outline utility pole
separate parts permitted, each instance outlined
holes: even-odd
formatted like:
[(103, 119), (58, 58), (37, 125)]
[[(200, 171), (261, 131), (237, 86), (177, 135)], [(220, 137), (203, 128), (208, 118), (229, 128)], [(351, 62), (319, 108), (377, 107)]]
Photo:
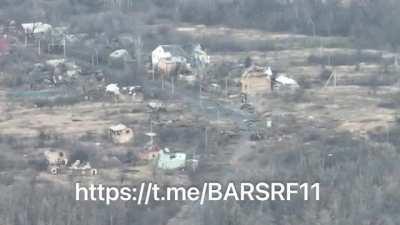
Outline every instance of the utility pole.
[(154, 82), (155, 78), (155, 67), (152, 63), (152, 79)]
[(141, 37), (140, 36), (136, 38), (135, 43), (135, 51), (136, 63), (137, 71), (142, 72), (142, 53), (143, 45)]
[(66, 58), (66, 36), (64, 36), (63, 43), (63, 54), (65, 60)]
[(320, 39), (320, 43), (319, 52), (320, 57), (322, 57), (323, 53), (322, 48), (323, 50), (323, 42), (322, 37), (318, 38)]
[(95, 57), (93, 61), (94, 61), (94, 65), (98, 65), (99, 63), (98, 51), (96, 47), (95, 50)]
[(174, 76), (171, 76), (171, 95), (173, 96), (175, 92), (175, 81)]
[(333, 71), (334, 75), (334, 86), (336, 89), (337, 83), (336, 71), (335, 70)]
[(325, 87), (327, 87), (331, 81), (332, 79), (333, 81), (333, 85), (336, 89), (337, 84), (337, 80), (336, 73), (335, 69), (333, 69), (332, 73), (325, 84)]
[(38, 54), (40, 57), (41, 53), (41, 39), (39, 36), (38, 43)]
[(205, 130), (205, 141), (204, 139), (205, 143), (204, 141), (205, 145), (205, 152), (208, 156), (208, 130), (206, 125)]
[(228, 99), (229, 87), (228, 78), (230, 77), (226, 77), (225, 82), (225, 90), (226, 94), (225, 92), (226, 99)]
[(201, 82), (199, 82), (199, 105), (202, 109), (202, 89)]

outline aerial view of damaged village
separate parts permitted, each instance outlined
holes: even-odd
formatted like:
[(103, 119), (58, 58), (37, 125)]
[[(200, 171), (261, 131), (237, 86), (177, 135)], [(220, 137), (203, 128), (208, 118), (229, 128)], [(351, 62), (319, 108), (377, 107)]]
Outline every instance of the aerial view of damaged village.
[(0, 225), (400, 225), (400, 1), (396, 0), (0, 0)]

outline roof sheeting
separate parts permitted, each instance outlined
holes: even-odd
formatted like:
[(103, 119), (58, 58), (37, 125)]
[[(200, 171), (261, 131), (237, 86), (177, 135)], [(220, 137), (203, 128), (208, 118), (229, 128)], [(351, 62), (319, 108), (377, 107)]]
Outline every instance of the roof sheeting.
[(114, 59), (121, 59), (126, 60), (126, 61), (131, 59), (131, 57), (129, 53), (126, 49), (118, 49), (120, 50), (116, 50), (110, 54), (110, 57)]
[(109, 83), (106, 87), (106, 92), (116, 94), (114, 95), (119, 95), (120, 93), (120, 87), (119, 89), (118, 84), (112, 83), (110, 85)]
[(109, 129), (113, 131), (121, 131), (127, 129), (127, 127), (123, 124), (117, 124), (119, 125), (110, 126), (110, 128)]
[(259, 77), (263, 76), (268, 77), (270, 77), (268, 70), (263, 67), (252, 65), (254, 66), (252, 66), (245, 70), (242, 76), (242, 78)]
[(279, 75), (275, 80), (277, 82), (283, 85), (288, 86), (298, 87), (299, 86), (297, 82), (293, 79), (287, 77), (283, 75)]
[(172, 56), (177, 56), (186, 57), (187, 55), (187, 54), (182, 47), (181, 47), (177, 45), (160, 45), (162, 46), (159, 46), (163, 48), (165, 52), (169, 52)]
[(51, 25), (40, 22), (35, 22), (37, 23), (25, 23), (21, 24), (22, 28), (24, 29), (25, 33), (35, 33), (33, 34), (40, 33), (44, 33), (49, 32), (52, 28), (52, 26)]

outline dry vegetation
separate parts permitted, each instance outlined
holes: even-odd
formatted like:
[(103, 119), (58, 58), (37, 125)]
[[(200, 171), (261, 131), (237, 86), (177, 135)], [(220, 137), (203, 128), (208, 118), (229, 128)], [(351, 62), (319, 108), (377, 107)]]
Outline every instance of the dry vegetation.
[[(306, 1), (285, 7), (274, 1), (251, 0), (228, 3), (221, 1), (188, 1), (180, 5), (175, 1), (140, 1), (132, 8), (103, 5), (98, 1), (20, 1), (21, 6), (9, 1), (0, 1), (0, 19), (12, 18), (23, 21), (39, 18), (58, 25), (70, 24), (74, 33), (87, 33), (90, 37), (84, 42), (72, 46), (68, 56), (88, 71), (101, 70), (105, 72), (105, 82), (117, 82), (129, 85), (143, 85), (146, 91), (144, 103), (114, 102), (101, 92), (89, 92), (82, 82), (44, 88), (45, 97), (36, 98), (30, 87), (32, 65), (60, 55), (46, 54), (38, 56), (34, 47), (24, 48), (20, 39), (11, 55), (0, 59), (0, 225), (85, 224), (123, 225), (128, 224), (203, 224), (212, 225), (267, 224), (319, 224), (323, 225), (342, 224), (394, 225), (399, 223), (400, 194), (398, 177), (400, 154), (400, 136), (398, 70), (393, 64), (397, 43), (392, 32), (387, 32), (391, 17), (382, 15), (382, 10), (392, 7), (391, 13), (398, 8), (394, 1), (363, 6), (371, 14), (382, 18), (381, 37), (366, 37), (372, 31), (361, 29), (367, 20), (354, 0), (347, 9), (332, 1), (320, 8), (319, 1)], [(261, 202), (208, 202), (201, 208), (197, 203), (183, 202), (154, 203), (144, 208), (132, 202), (116, 202), (109, 206), (102, 203), (76, 202), (73, 195), (74, 182), (133, 185), (144, 180), (151, 180), (162, 183), (189, 183), (197, 185), (205, 181), (296, 181), (321, 182), (321, 201)], [(215, 83), (223, 87), (228, 77), (230, 86), (229, 93), (238, 93), (237, 79), (248, 56), (256, 64), (269, 66), (288, 75), (300, 83), (301, 89), (293, 93), (273, 93), (258, 99), (255, 104), (255, 114), (240, 112), (238, 99), (228, 100), (223, 92), (204, 92), (204, 104), (220, 105), (218, 115), (226, 124), (216, 120), (216, 107), (199, 108), (198, 87), (177, 83), (175, 96), (170, 93), (170, 83), (163, 90), (159, 81), (152, 81), (146, 70), (150, 51), (159, 44), (199, 42), (205, 46), (213, 62), (207, 70), (206, 84)], [(144, 134), (152, 129), (159, 134), (157, 141), (161, 146), (201, 155), (200, 167), (196, 173), (155, 174), (151, 164), (138, 163), (133, 155), (142, 149), (148, 139)], [(84, 159), (100, 170), (99, 176), (89, 177), (48, 174), (42, 153), (49, 149), (65, 150), (76, 159)], [(141, 38), (125, 46), (140, 63), (128, 68), (115, 68), (108, 65), (107, 56), (116, 47), (109, 43), (121, 33)], [(112, 145), (107, 135), (107, 127), (121, 122), (134, 129), (137, 135), (134, 142), (127, 145)], [(158, 115), (150, 113), (146, 105), (151, 99), (162, 99), (172, 107)], [(250, 139), (255, 129), (246, 127), (243, 119), (254, 119), (256, 128), (262, 131), (264, 139), (256, 141)], [(336, 73), (337, 85), (327, 84), (327, 70)], [(87, 49), (98, 49), (99, 63), (93, 66), (91, 60), (93, 53)], [(256, 6), (274, 9), (281, 13), (261, 13)], [(233, 16), (225, 16), (219, 9), (232, 9)], [(281, 16), (287, 14), (294, 15), (294, 10), (299, 10), (298, 18)], [(158, 122), (150, 128), (150, 119), (159, 116)], [(266, 119), (272, 119), (272, 128), (265, 128)], [(351, 13), (359, 16), (361, 20), (351, 21)], [(21, 14), (29, 6), (35, 10)], [(205, 127), (208, 133), (207, 147), (205, 143)], [(233, 137), (229, 135), (230, 130), (236, 132)], [(142, 10), (151, 8), (145, 15)]]

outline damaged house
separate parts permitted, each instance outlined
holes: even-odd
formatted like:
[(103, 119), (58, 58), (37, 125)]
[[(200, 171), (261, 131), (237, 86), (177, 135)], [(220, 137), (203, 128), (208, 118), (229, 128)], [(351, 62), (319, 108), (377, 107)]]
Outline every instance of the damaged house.
[(98, 173), (97, 169), (92, 168), (89, 162), (83, 163), (80, 162), (80, 160), (76, 160), (72, 165), (68, 167), (69, 158), (66, 152), (62, 151), (46, 151), (45, 150), (44, 155), (48, 163), (48, 170), (51, 174), (56, 175), (63, 174), (61, 173), (66, 173), (70, 175), (97, 175)]
[(51, 81), (54, 85), (65, 82), (70, 82), (72, 81), (79, 76), (82, 72), (81, 68), (73, 62), (66, 61), (65, 59), (54, 59), (52, 60), (47, 60), (46, 62), (46, 66), (50, 68), (51, 73), (51, 77), (50, 79)]
[(152, 64), (155, 68), (160, 62), (160, 61), (164, 60), (168, 61), (172, 63), (182, 64), (186, 64), (188, 62), (187, 57), (187, 55), (183, 48), (177, 45), (160, 45), (152, 51)]
[(49, 165), (67, 165), (68, 161), (68, 157), (66, 153), (67, 152), (61, 151), (45, 151), (44, 154), (47, 161)]
[(189, 44), (191, 45), (187, 45), (183, 46), (184, 49), (188, 56), (188, 62), (192, 68), (204, 67), (210, 63), (210, 58), (206, 52), (200, 44)]
[(46, 35), (49, 35), (52, 29), (52, 26), (48, 24), (40, 22), (35, 22), (33, 23), (22, 23), (21, 26), (25, 36), (25, 42), (27, 45), (27, 41), (30, 39), (41, 38)]
[(204, 66), (210, 63), (210, 59), (207, 54), (199, 44), (193, 44), (184, 46), (174, 45), (161, 45), (154, 49), (152, 53), (152, 64), (154, 72), (158, 74), (167, 76), (172, 75), (176, 75), (181, 72), (184, 73), (190, 73), (192, 69)]
[(252, 65), (244, 71), (242, 75), (240, 80), (241, 88), (241, 93), (247, 96), (253, 96), (266, 94), (276, 90), (277, 91), (294, 90), (299, 88), (299, 84), (294, 79), (290, 78), (283, 73), (273, 72), (270, 67), (263, 67)]
[(67, 61), (64, 59), (52, 59), (47, 61), (43, 63), (37, 63), (33, 65), (32, 69), (28, 72), (29, 76), (31, 89), (39, 89), (51, 87), (63, 84), (77, 83), (77, 79), (79, 78), (82, 73), (81, 67), (77, 65), (73, 62)]
[(241, 90), (242, 94), (249, 96), (261, 95), (269, 93), (272, 91), (272, 72), (270, 68), (269, 67), (267, 68), (253, 65), (246, 69), (242, 75), (240, 80), (241, 86)]
[(188, 62), (186, 53), (183, 48), (177, 45), (161, 45), (152, 51), (152, 62), (153, 72), (158, 75), (163, 79), (172, 75), (176, 75), (181, 67), (186, 67)]
[(68, 165), (68, 157), (65, 151), (45, 151), (44, 154), (46, 161), (47, 159), (48, 165), (48, 169), (50, 173), (55, 175), (60, 173), (60, 170)]
[(109, 129), (109, 135), (113, 143), (118, 144), (122, 144), (130, 142), (133, 138), (134, 140), (134, 133), (132, 129), (127, 127), (126, 126), (122, 124), (118, 124), (118, 125), (111, 126)]

